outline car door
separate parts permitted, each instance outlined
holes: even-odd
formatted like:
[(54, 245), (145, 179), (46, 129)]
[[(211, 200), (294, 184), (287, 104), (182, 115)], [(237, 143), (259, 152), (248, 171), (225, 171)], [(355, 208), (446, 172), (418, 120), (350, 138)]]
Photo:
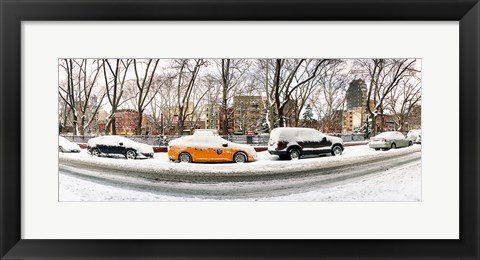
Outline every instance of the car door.
[(397, 147), (404, 147), (408, 146), (408, 142), (404, 136), (404, 135), (399, 132), (396, 132), (395, 135), (395, 141), (397, 145)]
[(208, 136), (195, 136), (194, 143), (194, 145), (189, 149), (194, 161), (201, 162), (208, 162), (215, 161), (215, 154), (211, 144), (211, 139), (210, 142)]
[[(230, 161), (231, 147), (228, 146), (228, 141), (227, 141), (219, 136), (208, 136), (207, 140), (209, 147), (208, 152), (210, 160), (216, 162), (221, 162)], [(227, 144), (226, 148), (222, 145)]]
[(321, 133), (318, 135), (320, 135), (319, 140), (320, 138), (319, 147), (319, 153), (327, 153), (331, 151), (332, 142), (329, 140), (327, 136)]
[(114, 145), (111, 147), (112, 151), (112, 153), (117, 154), (121, 154), (121, 155), (125, 154), (126, 149), (128, 146), (129, 140), (127, 140), (117, 139), (115, 145)]
[(107, 139), (106, 141), (105, 137), (101, 137), (101, 139), (97, 140), (96, 148), (102, 153), (106, 153), (106, 154), (110, 153), (111, 150), (107, 144)]

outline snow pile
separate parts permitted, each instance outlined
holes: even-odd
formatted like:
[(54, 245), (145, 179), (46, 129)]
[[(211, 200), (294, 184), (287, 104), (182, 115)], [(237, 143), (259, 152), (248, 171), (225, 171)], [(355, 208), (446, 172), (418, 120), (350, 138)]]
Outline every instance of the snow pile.
[(67, 151), (71, 151), (73, 150), (80, 151), (80, 149), (79, 145), (76, 144), (61, 136), (59, 136), (59, 147), (62, 147), (62, 150)]

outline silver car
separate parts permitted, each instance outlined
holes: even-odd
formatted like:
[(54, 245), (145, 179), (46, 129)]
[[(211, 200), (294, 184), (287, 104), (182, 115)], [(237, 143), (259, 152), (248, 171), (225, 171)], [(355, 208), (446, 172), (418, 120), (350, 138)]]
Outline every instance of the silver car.
[(419, 129), (413, 129), (415, 130), (410, 130), (407, 134), (407, 139), (411, 140), (415, 143), (421, 144), (421, 130)]
[(377, 135), (371, 138), (369, 143), (369, 147), (374, 149), (377, 150), (384, 149), (384, 150), (400, 148), (401, 147), (405, 147), (409, 146), (413, 144), (413, 141), (410, 140), (405, 137), (402, 133), (395, 131), (387, 131), (389, 132), (384, 132)]

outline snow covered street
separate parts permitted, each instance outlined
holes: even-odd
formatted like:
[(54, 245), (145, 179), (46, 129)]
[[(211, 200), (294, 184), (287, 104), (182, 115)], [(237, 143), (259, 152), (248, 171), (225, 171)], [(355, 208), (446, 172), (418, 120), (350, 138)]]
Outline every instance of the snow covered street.
[[(421, 201), (421, 163), (417, 162), (401, 168), (394, 169), (380, 173), (365, 176), (355, 179), (334, 184), (319, 190), (285, 196), (254, 199), (228, 200), (231, 201), (338, 201), (408, 201)], [(62, 201), (218, 201), (220, 200), (198, 198), (182, 197), (163, 195), (157, 192), (126, 189), (116, 186), (105, 185), (60, 173), (59, 178), (59, 194)]]
[[(260, 152), (257, 161), (243, 164), (226, 163), (214, 164), (181, 164), (170, 162), (164, 153), (156, 154), (154, 159), (132, 161), (119, 158), (96, 158), (83, 151), (79, 154), (60, 154), (60, 164), (67, 163), (60, 168), (59, 179), (59, 201), (66, 201), (421, 201), (421, 174), (420, 145), (388, 151), (376, 151), (364, 145), (345, 148), (343, 156), (327, 156), (307, 158), (295, 161), (282, 161), (266, 152)], [(216, 183), (202, 183), (190, 184), (182, 182), (174, 185), (190, 192), (188, 196), (174, 193), (160, 181), (126, 175), (113, 177), (113, 182), (104, 181), (112, 176), (108, 171), (98, 172), (96, 176), (89, 171), (68, 166), (72, 161), (84, 163), (85, 165), (112, 166), (119, 168), (145, 171), (149, 169), (160, 172), (175, 170), (191, 174), (203, 173), (208, 170), (210, 174), (231, 176), (245, 174), (256, 175), (263, 172), (272, 175), (297, 169), (315, 169), (318, 173), (305, 175), (284, 175), (288, 177), (276, 181), (270, 178), (251, 181), (224, 181)], [(259, 197), (251, 196), (234, 197), (228, 196), (207, 196), (211, 190), (224, 189), (227, 195), (230, 189), (241, 190), (246, 193), (259, 193)], [(191, 192), (199, 186), (207, 191), (204, 196), (196, 196), (197, 192)], [(408, 159), (401, 163), (394, 163), (400, 155)], [(276, 191), (271, 193), (261, 193), (261, 189)], [(338, 170), (343, 165), (349, 166)]]

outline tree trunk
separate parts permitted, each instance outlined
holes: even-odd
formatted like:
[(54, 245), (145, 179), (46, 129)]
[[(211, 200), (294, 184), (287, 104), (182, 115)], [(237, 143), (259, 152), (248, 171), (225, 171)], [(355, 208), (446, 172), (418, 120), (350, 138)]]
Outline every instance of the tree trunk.
[(139, 135), (143, 134), (142, 133), (142, 124), (143, 114), (143, 110), (139, 109), (138, 113), (137, 124), (136, 134)]
[(77, 135), (78, 133), (78, 119), (76, 111), (74, 111), (73, 118), (73, 127), (74, 135)]
[(270, 133), (274, 128), (274, 109), (273, 105), (270, 105), (269, 108), (269, 127)]
[(227, 101), (225, 97), (223, 100), (222, 108), (223, 112), (222, 133), (223, 135), (227, 135), (228, 133), (228, 114)]
[(111, 135), (115, 135), (117, 134), (116, 131), (116, 119), (114, 116), (110, 122), (112, 123), (110, 124), (111, 130)]
[(179, 117), (178, 122), (178, 127), (177, 132), (178, 130), (178, 135), (183, 135), (184, 131), (183, 132), (184, 128), (184, 121), (182, 117)]

